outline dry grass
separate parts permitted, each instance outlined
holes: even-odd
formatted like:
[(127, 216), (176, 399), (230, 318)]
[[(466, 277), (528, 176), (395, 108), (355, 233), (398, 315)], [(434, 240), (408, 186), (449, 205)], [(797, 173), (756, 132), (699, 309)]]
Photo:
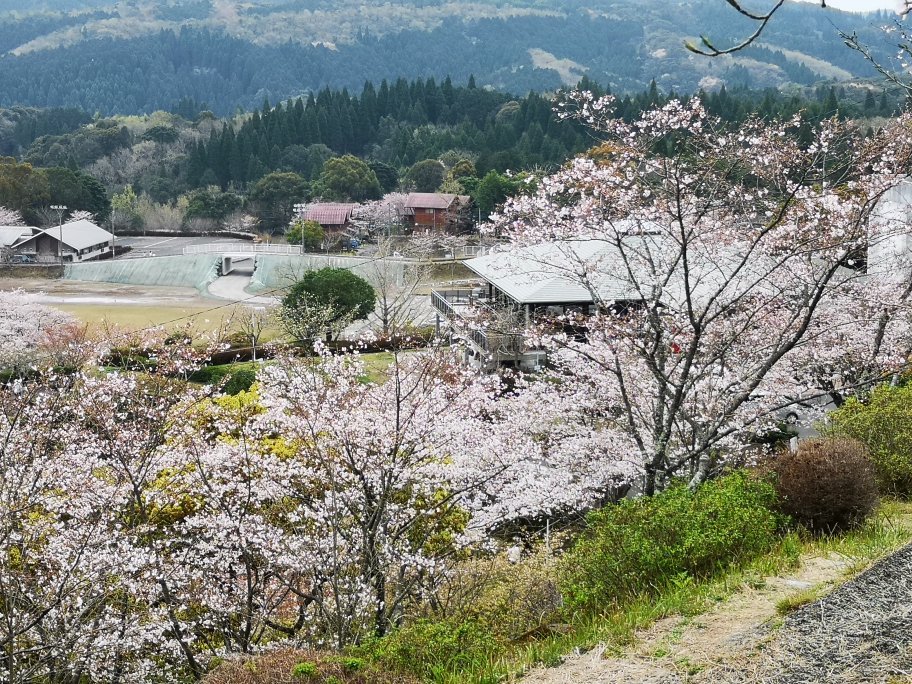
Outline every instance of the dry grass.
[(338, 657), (325, 653), (304, 650), (284, 649), (256, 657), (242, 657), (224, 662), (202, 680), (203, 684), (300, 684), (304, 682), (311, 684), (417, 684), (417, 680), (407, 675), (380, 673), (368, 667), (358, 659)]
[(130, 329), (183, 324), (191, 320), (196, 328), (202, 330), (213, 331), (222, 327), (231, 314), (231, 307), (212, 310), (217, 304), (209, 308), (199, 307), (148, 305), (116, 305), (112, 306), (93, 304), (55, 304), (56, 308), (71, 314), (91, 327), (102, 328), (106, 325)]

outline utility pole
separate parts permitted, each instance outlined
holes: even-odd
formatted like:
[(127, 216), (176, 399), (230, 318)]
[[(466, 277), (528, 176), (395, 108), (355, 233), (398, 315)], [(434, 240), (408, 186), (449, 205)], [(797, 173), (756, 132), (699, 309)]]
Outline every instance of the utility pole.
[(112, 237), (111, 253), (111, 257), (112, 261), (116, 258), (116, 247), (115, 243), (116, 239), (115, 235), (116, 213), (116, 209), (112, 207), (110, 218), (111, 231)]
[(58, 213), (58, 226), (59, 232), (58, 255), (59, 262), (62, 267), (63, 264), (63, 250), (62, 227), (62, 217), (68, 207), (65, 205), (51, 205), (50, 208)]
[(304, 254), (304, 246), (303, 223), (303, 215), (307, 205), (303, 203), (294, 203), (293, 208), (294, 212), (297, 217), (297, 220), (300, 226), (300, 253), (302, 257)]

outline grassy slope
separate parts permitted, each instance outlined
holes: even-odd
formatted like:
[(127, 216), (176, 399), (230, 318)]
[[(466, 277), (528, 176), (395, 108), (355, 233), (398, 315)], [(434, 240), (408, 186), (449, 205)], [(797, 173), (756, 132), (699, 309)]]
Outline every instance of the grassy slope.
[[(740, 592), (763, 584), (766, 578), (779, 575), (810, 559), (838, 554), (848, 562), (842, 582), (857, 574), (879, 559), (912, 541), (912, 503), (887, 501), (883, 503), (876, 516), (862, 528), (841, 537), (812, 538), (796, 533), (789, 533), (772, 552), (744, 568), (730, 571), (710, 581), (700, 582), (685, 581), (655, 598), (637, 600), (619, 610), (579, 617), (569, 632), (528, 644), (515, 646), (504, 656), (492, 661), (475, 663), (465, 671), (437, 680), (449, 684), (484, 684), (497, 681), (512, 681), (537, 664), (553, 666), (561, 663), (565, 655), (577, 649), (588, 650), (599, 644), (605, 645), (607, 654), (622, 655), (635, 642), (638, 633), (654, 624), (658, 620), (671, 616), (699, 616)], [(817, 598), (821, 590), (795, 589), (795, 596), (783, 601), (780, 612)]]

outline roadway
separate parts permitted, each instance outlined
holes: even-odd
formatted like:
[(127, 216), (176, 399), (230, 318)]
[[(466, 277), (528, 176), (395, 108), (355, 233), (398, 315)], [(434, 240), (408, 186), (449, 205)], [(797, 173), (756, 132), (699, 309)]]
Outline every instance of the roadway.
[(191, 245), (212, 244), (224, 244), (228, 250), (233, 245), (250, 245), (250, 242), (233, 238), (223, 238), (208, 236), (115, 236), (115, 244), (120, 247), (127, 246), (132, 248), (130, 252), (118, 257), (118, 259), (141, 258), (152, 256), (175, 256), (182, 255), (184, 248)]

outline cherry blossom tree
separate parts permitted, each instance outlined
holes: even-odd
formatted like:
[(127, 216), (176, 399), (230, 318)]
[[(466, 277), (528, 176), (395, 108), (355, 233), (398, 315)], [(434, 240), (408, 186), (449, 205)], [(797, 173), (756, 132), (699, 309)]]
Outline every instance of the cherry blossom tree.
[[(0, 674), (4, 681), (19, 683), (42, 681), (65, 683), (76, 681), (143, 681), (159, 668), (145, 656), (164, 631), (138, 609), (126, 584), (138, 562), (137, 555), (120, 533), (122, 506), (130, 485), (110, 477), (103, 431), (96, 419), (106, 415), (114, 422), (118, 413), (109, 379), (87, 383), (78, 377), (52, 375), (45, 371), (39, 380), (0, 388), (0, 419), (3, 437), (0, 443), (0, 577), (0, 644), (3, 653)], [(93, 413), (98, 396), (105, 397), (104, 414)], [(123, 449), (133, 449), (137, 445), (124, 440)]]
[(15, 210), (7, 209), (6, 207), (0, 206), (0, 226), (5, 226), (16, 227), (24, 225), (24, 221), (21, 215), (21, 213)]
[[(602, 161), (578, 157), (542, 183), (537, 195), (513, 199), (494, 223), (525, 254), (529, 278), (539, 273), (558, 274), (590, 292), (597, 313), (585, 322), (585, 334), (545, 334), (540, 342), (553, 349), (554, 380), (581, 384), (601, 405), (602, 416), (636, 444), (628, 456), (645, 468), (644, 491), (651, 495), (667, 477), (687, 474), (695, 485), (711, 472), (720, 455), (739, 449), (777, 409), (820, 387), (814, 372), (849, 359), (856, 371), (863, 356), (869, 369), (854, 381), (868, 382), (890, 371), (908, 346), (908, 326), (892, 314), (902, 309), (909, 294), (867, 275), (859, 267), (868, 246), (868, 220), (880, 197), (904, 178), (911, 152), (906, 115), (868, 139), (837, 119), (824, 122), (807, 145), (797, 137), (798, 119), (771, 124), (755, 119), (732, 131), (706, 113), (698, 101), (672, 103), (629, 124), (610, 117), (612, 101), (581, 93), (573, 100), (564, 115), (579, 117), (605, 138), (611, 153)], [(898, 219), (881, 229), (909, 232), (905, 221)], [(545, 260), (533, 246), (550, 243)], [(885, 348), (883, 334), (889, 327), (890, 349)]]
[(406, 213), (405, 205), (408, 195), (404, 193), (387, 193), (380, 199), (367, 202), (360, 205), (354, 210), (353, 220), (365, 231), (373, 234), (389, 236), (394, 233), (398, 233)]
[(42, 304), (38, 295), (18, 289), (7, 291), (0, 291), (0, 367), (20, 367), (24, 364), (36, 360), (48, 335), (54, 334), (61, 329), (76, 325), (72, 316)]
[[(0, 387), (0, 616), (1, 678), (12, 683), (94, 681), (144, 682), (156, 677), (172, 680), (200, 678), (216, 657), (257, 651), (279, 641), (348, 645), (370, 634), (382, 634), (447, 571), (447, 561), (463, 549), (488, 545), (492, 530), (560, 509), (591, 505), (624, 471), (593, 455), (614, 448), (597, 436), (599, 419), (586, 406), (574, 411), (575, 396), (552, 394), (549, 384), (505, 386), (498, 378), (476, 375), (458, 363), (452, 349), (397, 354), (385, 377), (366, 383), (364, 366), (357, 353), (306, 359), (284, 359), (261, 370), (256, 390), (233, 397), (212, 396), (212, 388), (190, 388), (180, 378), (188, 363), (184, 349), (173, 343), (156, 347), (157, 364), (108, 374), (58, 376), (40, 369), (23, 384)], [(106, 346), (128, 351), (155, 347), (154, 342), (113, 340)]]

